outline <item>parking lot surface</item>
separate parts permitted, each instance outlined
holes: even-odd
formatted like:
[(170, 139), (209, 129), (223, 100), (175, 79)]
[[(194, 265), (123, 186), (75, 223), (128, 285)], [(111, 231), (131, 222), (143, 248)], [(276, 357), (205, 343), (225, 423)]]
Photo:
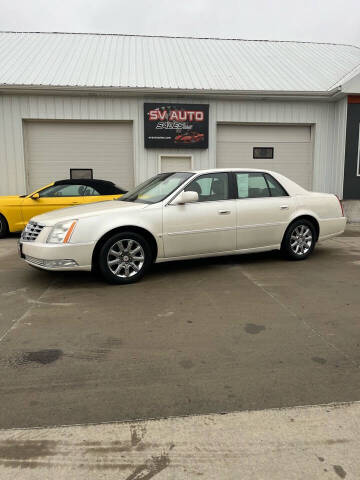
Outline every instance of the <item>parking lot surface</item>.
[(88, 273), (50, 273), (34, 270), (17, 257), (15, 237), (0, 241), (0, 428), (80, 424), (203, 414), (352, 401), (359, 400), (360, 339), (358, 333), (360, 302), (360, 228), (350, 227), (345, 235), (318, 245), (313, 256), (304, 262), (286, 262), (275, 252), (242, 256), (223, 257), (155, 265), (141, 283), (124, 286), (110, 286)]

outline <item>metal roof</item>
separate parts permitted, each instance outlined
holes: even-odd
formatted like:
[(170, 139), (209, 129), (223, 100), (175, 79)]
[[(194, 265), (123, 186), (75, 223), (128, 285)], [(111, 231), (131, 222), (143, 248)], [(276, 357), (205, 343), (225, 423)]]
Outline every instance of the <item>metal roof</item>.
[(328, 92), (339, 85), (342, 79), (347, 79), (360, 63), (360, 47), (333, 44), (202, 38), (135, 36), (131, 35), (10, 32), (0, 32), (0, 86), (29, 86), (98, 88), (134, 88), (164, 90), (189, 90), (227, 92)]

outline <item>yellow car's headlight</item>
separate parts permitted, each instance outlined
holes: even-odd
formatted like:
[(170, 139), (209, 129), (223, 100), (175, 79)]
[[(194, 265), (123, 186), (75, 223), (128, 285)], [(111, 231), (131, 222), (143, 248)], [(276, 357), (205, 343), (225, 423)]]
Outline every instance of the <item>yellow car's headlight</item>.
[(52, 229), (47, 239), (47, 243), (68, 243), (70, 240), (72, 234), (77, 223), (77, 220), (70, 220), (65, 222), (61, 222), (55, 225)]

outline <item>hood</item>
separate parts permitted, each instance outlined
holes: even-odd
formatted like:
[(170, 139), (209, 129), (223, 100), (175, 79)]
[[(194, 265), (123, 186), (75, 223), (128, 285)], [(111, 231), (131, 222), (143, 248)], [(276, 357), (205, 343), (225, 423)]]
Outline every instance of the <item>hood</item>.
[(24, 199), (24, 197), (16, 196), (0, 196), (0, 205), (13, 205), (20, 204)]
[(101, 216), (107, 214), (115, 215), (117, 213), (146, 208), (148, 204), (129, 202), (115, 201), (109, 201), (99, 202), (60, 209), (45, 213), (31, 219), (35, 221), (46, 225), (47, 226), (52, 226), (57, 223), (74, 219), (78, 219), (96, 216)]

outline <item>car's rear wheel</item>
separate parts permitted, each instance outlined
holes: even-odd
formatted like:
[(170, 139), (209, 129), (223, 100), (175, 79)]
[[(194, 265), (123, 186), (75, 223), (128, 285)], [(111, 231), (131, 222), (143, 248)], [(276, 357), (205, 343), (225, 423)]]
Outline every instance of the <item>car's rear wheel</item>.
[(304, 260), (313, 252), (316, 241), (315, 229), (313, 224), (309, 220), (303, 219), (299, 219), (291, 224), (286, 231), (283, 240), (281, 248), (282, 252), (288, 259), (295, 260)]
[(9, 231), (8, 226), (8, 224), (4, 216), (0, 215), (0, 238), (2, 238), (8, 235)]
[(98, 266), (101, 274), (109, 283), (118, 284), (124, 284), (133, 283), (141, 279), (144, 275), (152, 262), (152, 254), (151, 249), (147, 241), (140, 235), (134, 232), (121, 232), (108, 239), (100, 249)]

